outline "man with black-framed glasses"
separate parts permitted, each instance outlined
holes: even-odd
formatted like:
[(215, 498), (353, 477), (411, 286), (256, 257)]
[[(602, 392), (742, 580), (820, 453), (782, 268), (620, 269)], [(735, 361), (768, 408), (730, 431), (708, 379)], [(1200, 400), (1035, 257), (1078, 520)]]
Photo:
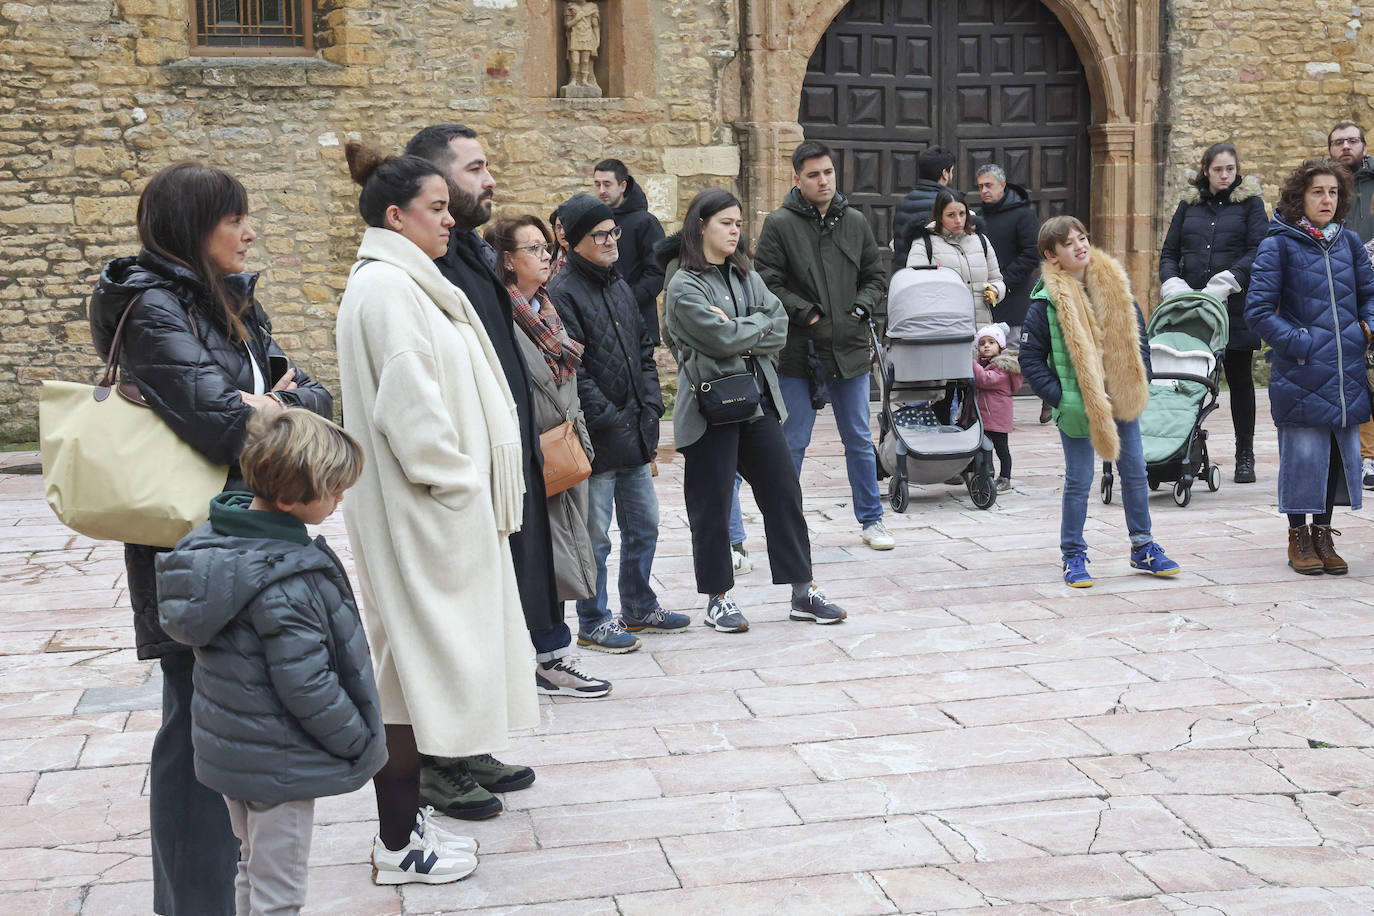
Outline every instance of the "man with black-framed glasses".
[[(663, 610), (649, 581), (658, 538), (659, 513), (650, 464), (658, 446), (659, 420), (664, 413), (652, 343), (632, 289), (617, 270), (621, 232), (610, 206), (586, 194), (577, 194), (556, 211), (569, 248), (568, 265), (548, 284), (548, 291), (570, 337), (585, 346), (577, 377), (578, 393), (594, 453), (589, 488), (588, 530), (597, 567), (596, 595), (576, 602), (579, 619), (578, 644), (581, 648), (613, 653), (632, 652), (641, 645), (636, 633), (678, 633), (690, 624), (688, 616)], [(606, 564), (611, 546), (609, 531), (613, 509), (621, 532), (619, 587), (621, 620), (617, 620), (609, 609)]]

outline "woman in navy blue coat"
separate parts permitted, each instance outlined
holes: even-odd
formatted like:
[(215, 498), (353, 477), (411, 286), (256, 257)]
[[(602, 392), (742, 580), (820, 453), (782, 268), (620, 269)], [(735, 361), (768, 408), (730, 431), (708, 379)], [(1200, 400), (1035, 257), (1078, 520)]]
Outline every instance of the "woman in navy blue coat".
[(1361, 508), (1359, 425), (1370, 418), (1370, 397), (1365, 374), (1365, 354), (1370, 342), (1369, 326), (1374, 324), (1374, 268), (1356, 233), (1341, 226), (1353, 199), (1353, 181), (1346, 167), (1326, 159), (1305, 161), (1284, 183), (1268, 233), (1253, 262), (1245, 314), (1248, 325), (1272, 347), (1272, 368), (1269, 388), (1271, 413), (1277, 427), (1280, 465), (1278, 487), (1279, 507), (1289, 518), (1289, 565), (1302, 574), (1345, 574), (1349, 567), (1333, 548), (1332, 508), (1344, 495), (1353, 509)]

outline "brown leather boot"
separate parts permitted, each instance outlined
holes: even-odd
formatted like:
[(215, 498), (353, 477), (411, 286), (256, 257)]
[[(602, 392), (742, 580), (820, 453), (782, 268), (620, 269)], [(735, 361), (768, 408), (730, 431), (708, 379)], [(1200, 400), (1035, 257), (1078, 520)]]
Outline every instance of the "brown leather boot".
[(1343, 575), (1348, 572), (1348, 564), (1334, 551), (1333, 535), (1340, 536), (1341, 532), (1328, 525), (1322, 525), (1312, 524), (1312, 546), (1315, 553), (1322, 563), (1323, 571), (1328, 574)]
[(1309, 575), (1321, 574), (1324, 570), (1324, 563), (1314, 550), (1312, 528), (1311, 524), (1289, 528), (1288, 562), (1291, 567), (1300, 574)]

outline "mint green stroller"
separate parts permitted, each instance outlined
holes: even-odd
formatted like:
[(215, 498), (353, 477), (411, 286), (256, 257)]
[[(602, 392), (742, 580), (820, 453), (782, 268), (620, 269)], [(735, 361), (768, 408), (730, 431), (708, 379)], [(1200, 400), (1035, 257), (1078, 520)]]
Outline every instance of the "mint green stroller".
[[(1221, 487), (1221, 469), (1210, 461), (1203, 421), (1216, 409), (1222, 360), (1229, 339), (1229, 320), (1225, 304), (1208, 293), (1193, 291), (1168, 297), (1152, 313), (1146, 325), (1152, 368), (1149, 403), (1139, 420), (1148, 483), (1152, 491), (1165, 482), (1172, 482), (1174, 500), (1180, 508), (1189, 505), (1193, 484), (1201, 479), (1213, 493)], [(1101, 486), (1103, 503), (1111, 503), (1114, 480), (1111, 462), (1104, 462)]]

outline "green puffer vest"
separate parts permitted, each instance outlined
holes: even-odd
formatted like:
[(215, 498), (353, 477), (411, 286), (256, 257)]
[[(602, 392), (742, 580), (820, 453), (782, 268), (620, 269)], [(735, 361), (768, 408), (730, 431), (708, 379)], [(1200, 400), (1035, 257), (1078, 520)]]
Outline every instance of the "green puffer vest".
[(1051, 364), (1061, 384), (1062, 393), (1060, 403), (1053, 411), (1053, 417), (1058, 427), (1064, 434), (1074, 438), (1087, 438), (1091, 434), (1075, 369), (1057, 320), (1057, 309), (1048, 295), (1038, 297), (1046, 300), (1046, 313), (1051, 339)]

